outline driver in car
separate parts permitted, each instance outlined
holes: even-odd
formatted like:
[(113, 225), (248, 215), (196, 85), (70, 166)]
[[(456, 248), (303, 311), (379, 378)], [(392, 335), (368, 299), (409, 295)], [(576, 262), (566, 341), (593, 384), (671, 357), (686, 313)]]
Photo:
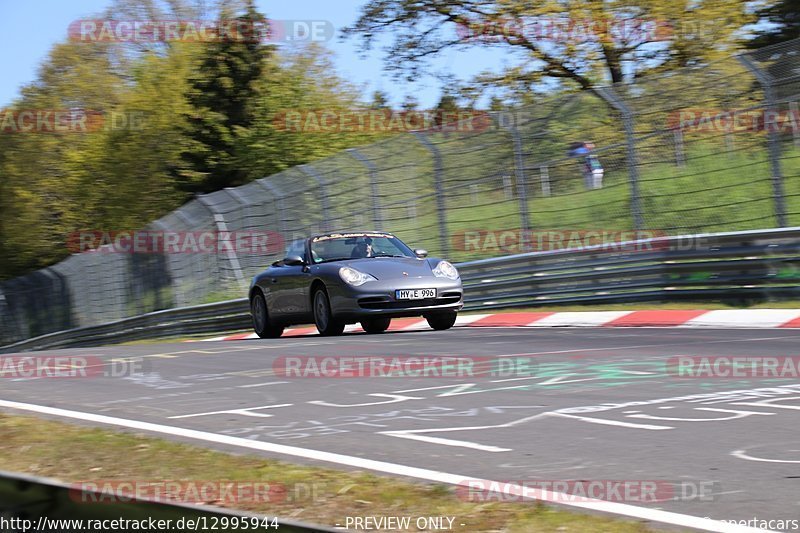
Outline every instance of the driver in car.
[(372, 243), (372, 238), (369, 237), (365, 237), (364, 240), (356, 244), (352, 250), (351, 255), (351, 259), (371, 257), (373, 252)]

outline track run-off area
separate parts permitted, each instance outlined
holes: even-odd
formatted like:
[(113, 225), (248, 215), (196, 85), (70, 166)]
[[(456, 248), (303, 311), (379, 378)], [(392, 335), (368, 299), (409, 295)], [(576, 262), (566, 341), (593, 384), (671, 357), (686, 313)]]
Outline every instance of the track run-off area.
[[(563, 328), (457, 327), (448, 331), (391, 331), (377, 336), (356, 332), (337, 337), (299, 336), (268, 340), (256, 339), (130, 345), (33, 352), (2, 357), (85, 357), (105, 369), (82, 378), (8, 377), (1, 382), (0, 409), (8, 413), (53, 417), (66, 421), (135, 430), (224, 450), (252, 453), (298, 463), (364, 470), (437, 483), (491, 487), (511, 497), (532, 496), (576, 508), (613, 513), (651, 522), (711, 531), (759, 531), (753, 526), (734, 526), (725, 520), (797, 520), (800, 472), (800, 378), (678, 377), (667, 364), (677, 357), (800, 356), (800, 331), (792, 329), (614, 328)], [(483, 363), (472, 375), (326, 377), (286, 375), (285, 359), (330, 357), (467, 357)], [(558, 488), (593, 480), (648, 481), (672, 491), (653, 501), (575, 499), (559, 496)], [(499, 373), (493, 361), (529, 361), (526, 372)], [(527, 481), (551, 483), (537, 492), (525, 491)], [(134, 364), (136, 372), (121, 371)]]

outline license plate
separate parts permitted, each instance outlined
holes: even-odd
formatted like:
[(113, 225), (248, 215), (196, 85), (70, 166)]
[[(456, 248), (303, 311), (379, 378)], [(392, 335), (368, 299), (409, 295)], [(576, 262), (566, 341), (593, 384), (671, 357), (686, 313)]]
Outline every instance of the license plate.
[(416, 300), (421, 299), (436, 298), (436, 289), (414, 289), (410, 290), (396, 290), (396, 300)]

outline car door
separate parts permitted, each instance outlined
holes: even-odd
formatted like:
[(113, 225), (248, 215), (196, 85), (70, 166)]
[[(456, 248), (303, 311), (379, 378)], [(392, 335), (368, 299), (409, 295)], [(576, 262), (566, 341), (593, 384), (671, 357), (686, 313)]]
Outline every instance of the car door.
[(307, 264), (301, 265), (285, 265), (281, 264), (273, 270), (271, 277), (268, 281), (273, 298), (274, 309), (273, 313), (282, 320), (301, 320), (310, 308), (307, 299), (311, 275), (308, 271), (307, 256), (305, 246), (300, 250), (292, 250), (292, 255), (301, 255)]

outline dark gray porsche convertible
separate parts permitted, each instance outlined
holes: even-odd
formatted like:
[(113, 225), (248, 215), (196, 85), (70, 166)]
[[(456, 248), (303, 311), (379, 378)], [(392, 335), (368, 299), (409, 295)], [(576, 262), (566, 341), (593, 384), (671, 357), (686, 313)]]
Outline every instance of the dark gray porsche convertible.
[(444, 330), (453, 326), (458, 312), (463, 306), (463, 292), (460, 276), (455, 267), (447, 261), (428, 257), (425, 250), (413, 250), (392, 234), (381, 232), (350, 232), (318, 235), (291, 243), (283, 260), (276, 262), (254, 278), (249, 291), (251, 310), (255, 332), (262, 338), (279, 338), (286, 326), (313, 322), (322, 336), (342, 334), (345, 325), (360, 322), (366, 333), (381, 333), (388, 329), (393, 317), (423, 316), (434, 330)]

